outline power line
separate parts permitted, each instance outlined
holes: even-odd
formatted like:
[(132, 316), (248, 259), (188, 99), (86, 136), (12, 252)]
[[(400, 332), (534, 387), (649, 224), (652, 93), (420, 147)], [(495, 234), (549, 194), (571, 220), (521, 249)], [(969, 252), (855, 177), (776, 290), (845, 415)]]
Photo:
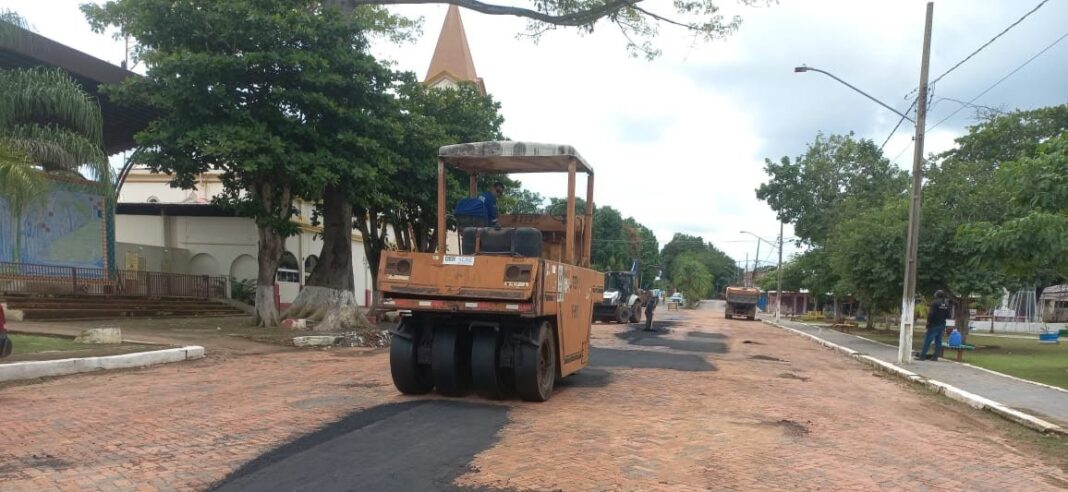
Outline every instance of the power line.
[[(955, 70), (980, 52), (1009, 31), (1015, 27), (1046, 4), (1050, 0), (1041, 0), (1036, 6), (985, 43), (947, 70), (933, 80), (927, 85), (934, 85), (947, 75)], [(913, 89), (909, 94), (915, 93), (918, 89)]]
[[(880, 152), (881, 152), (900, 126), (905, 120), (905, 117), (901, 117), (895, 126), (879, 148)], [(919, 98), (914, 98), (910, 106), (903, 112), (907, 114), (916, 104)]]
[(1029, 64), (1043, 54), (1068, 37), (1068, 31), (1057, 39), (1017, 67), (1008, 73), (996, 82), (984, 90), (934, 125), (926, 129), (929, 131), (937, 127), (959, 112), (973, 103), (978, 99), (995, 88), (1007, 79)]

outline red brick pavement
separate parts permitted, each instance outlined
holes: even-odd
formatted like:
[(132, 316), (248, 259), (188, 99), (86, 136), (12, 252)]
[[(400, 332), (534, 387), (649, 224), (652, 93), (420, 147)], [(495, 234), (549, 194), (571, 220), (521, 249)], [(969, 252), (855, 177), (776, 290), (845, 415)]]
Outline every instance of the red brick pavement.
[[(724, 333), (729, 351), (707, 356), (718, 370), (710, 372), (609, 368), (607, 386), (563, 388), (546, 404), (511, 403), (511, 420), (496, 445), (478, 455), (458, 484), (523, 489), (608, 490), (805, 489), (1053, 490), (1068, 487), (1068, 473), (1036, 455), (1032, 445), (1013, 439), (1003, 423), (878, 376), (846, 358), (758, 323), (722, 320), (713, 313), (685, 313), (670, 336), (682, 338), (687, 330)], [(150, 490), (203, 489), (261, 453), (359, 409), (401, 399), (390, 385), (386, 353), (349, 349), (274, 353), (167, 365), (143, 370), (75, 376), (40, 383), (0, 387), (0, 490)], [(635, 349), (612, 334), (625, 327), (596, 325), (596, 346)]]

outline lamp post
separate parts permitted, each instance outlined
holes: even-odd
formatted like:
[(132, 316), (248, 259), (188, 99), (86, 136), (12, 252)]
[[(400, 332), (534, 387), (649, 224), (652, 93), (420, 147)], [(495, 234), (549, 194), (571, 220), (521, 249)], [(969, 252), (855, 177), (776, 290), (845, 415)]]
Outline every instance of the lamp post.
[(914, 150), (907, 239), (898, 352), (898, 363), (907, 364), (912, 362), (912, 341), (915, 313), (915, 293), (919, 228), (922, 199), (922, 169), (928, 92), (928, 78), (933, 10), (933, 2), (928, 2), (926, 6), (925, 26), (921, 59), (920, 81), (917, 99), (916, 120), (911, 118), (841, 79), (825, 71), (805, 66), (795, 67), (794, 72), (801, 73), (811, 71), (822, 73), (843, 84), (903, 118), (915, 124)]

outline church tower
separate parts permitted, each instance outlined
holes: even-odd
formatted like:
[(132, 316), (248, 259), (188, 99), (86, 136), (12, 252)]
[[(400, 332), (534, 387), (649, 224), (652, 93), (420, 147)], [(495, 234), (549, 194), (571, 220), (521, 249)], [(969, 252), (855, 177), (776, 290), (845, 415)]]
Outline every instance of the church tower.
[(449, 6), (428, 71), (423, 83), (426, 87), (443, 88), (455, 87), (461, 82), (467, 82), (474, 83), (483, 95), (487, 93), (482, 79), (477, 75), (458, 8), (455, 4)]

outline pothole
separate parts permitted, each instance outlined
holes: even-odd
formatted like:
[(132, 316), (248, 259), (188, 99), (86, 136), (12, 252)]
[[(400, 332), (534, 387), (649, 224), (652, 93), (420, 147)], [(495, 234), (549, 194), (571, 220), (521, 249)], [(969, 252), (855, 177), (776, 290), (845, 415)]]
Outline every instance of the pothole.
[(782, 373), (777, 376), (780, 378), (798, 380), (803, 382), (807, 382), (810, 378), (791, 373)]
[(804, 425), (795, 421), (787, 419), (782, 419), (772, 424), (781, 428), (786, 435), (790, 437), (802, 437), (806, 435), (811, 431)]

